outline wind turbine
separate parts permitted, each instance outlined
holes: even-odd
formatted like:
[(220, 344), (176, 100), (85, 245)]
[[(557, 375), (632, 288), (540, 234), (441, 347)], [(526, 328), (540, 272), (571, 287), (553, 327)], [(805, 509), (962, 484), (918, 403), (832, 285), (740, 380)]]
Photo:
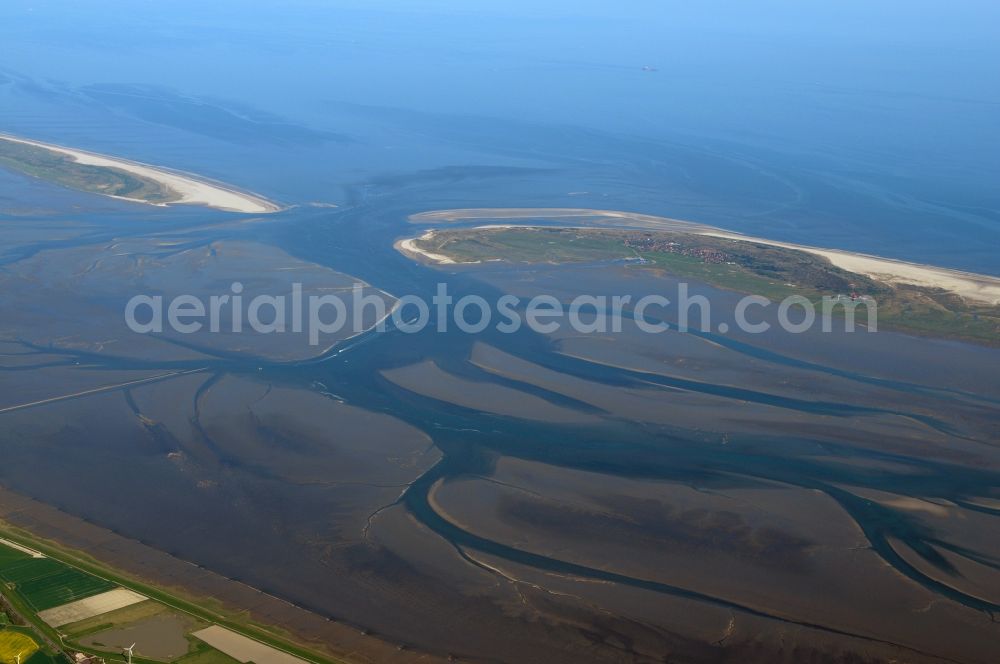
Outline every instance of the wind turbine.
[(133, 650), (136, 644), (134, 643), (127, 648), (123, 649), (123, 652), (127, 654), (127, 660), (128, 664), (132, 664)]

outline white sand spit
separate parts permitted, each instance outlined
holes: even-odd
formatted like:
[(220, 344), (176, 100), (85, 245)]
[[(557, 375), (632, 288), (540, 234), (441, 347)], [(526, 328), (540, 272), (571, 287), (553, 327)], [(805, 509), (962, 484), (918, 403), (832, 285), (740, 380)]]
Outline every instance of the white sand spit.
[(393, 245), (398, 251), (413, 258), (424, 258), (436, 264), (454, 264), (456, 261), (444, 255), (427, 251), (417, 246), (417, 241), (428, 241), (432, 239), (436, 231), (428, 231), (418, 238), (411, 238), (398, 241)]
[[(177, 193), (180, 198), (168, 204), (204, 205), (211, 208), (244, 213), (261, 214), (275, 212), (280, 209), (277, 205), (259, 196), (202, 180), (192, 176), (137, 162), (11, 136), (0, 134), (0, 139), (41, 148), (72, 157), (75, 162), (82, 164), (119, 169), (156, 181)], [(111, 197), (147, 204), (162, 205), (139, 199), (113, 196)]]

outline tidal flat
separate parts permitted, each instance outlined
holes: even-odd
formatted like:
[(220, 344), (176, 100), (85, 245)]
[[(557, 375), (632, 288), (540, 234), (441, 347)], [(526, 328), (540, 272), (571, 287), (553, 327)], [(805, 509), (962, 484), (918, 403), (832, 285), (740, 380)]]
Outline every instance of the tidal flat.
[[(822, 335), (680, 333), (646, 334), (627, 324), (620, 333), (580, 335), (564, 328), (550, 334), (375, 331), (316, 349), (295, 335), (247, 338), (234, 334), (133, 335), (111, 316), (132, 282), (162, 292), (223, 287), (238, 277), (250, 292), (286, 291), (293, 276), (314, 293), (341, 288), (358, 276), (375, 292), (431, 294), (442, 278), (460, 295), (662, 293), (671, 277), (630, 271), (619, 264), (420, 266), (394, 252), (390, 238), (407, 224), (407, 210), (388, 206), (380, 211), (306, 211), (299, 222), (310, 239), (354, 229), (373, 243), (368, 255), (331, 245), (339, 270), (320, 264), (300, 245), (262, 243), (261, 229), (287, 227), (288, 219), (246, 225), (217, 220), (100, 239), (67, 231), (65, 243), (19, 254), (12, 239), (4, 277), (15, 316), (5, 320), (2, 374), (5, 398), (0, 430), (7, 442), (1, 480), (17, 508), (3, 519), (40, 534), (76, 542), (95, 556), (199, 594), (212, 593), (235, 611), (248, 605), (242, 591), (228, 591), (224, 576), (268, 594), (253, 614), (330, 653), (363, 661), (470, 658), (488, 651), (501, 660), (599, 661), (654, 660), (666, 653), (695, 662), (740, 661), (989, 661), (997, 635), (993, 530), (998, 470), (995, 411), (1000, 400), (995, 349), (884, 332)], [(129, 563), (111, 535), (82, 535), (19, 493), (147, 546)], [(736, 295), (699, 283), (692, 288), (726, 311)], [(71, 312), (104, 306), (94, 326), (70, 325)], [(56, 298), (29, 307), (28, 284)], [(162, 569), (154, 551), (166, 552), (182, 567)]]
[[(298, 121), (292, 94), (284, 118), (182, 91), (84, 87), (13, 76), (0, 85), (0, 115), (12, 131), (239, 182), (289, 207), (269, 215), (242, 215), (195, 206), (150, 206), (66, 189), (14, 173), (0, 172), (0, 440), (0, 519), (275, 630), (328, 656), (352, 662), (637, 662), (995, 663), (999, 571), (998, 349), (889, 331), (754, 335), (715, 329), (648, 335), (627, 324), (618, 334), (460, 332), (377, 330), (369, 313), (350, 311), (366, 332), (337, 334), (315, 347), (304, 334), (134, 334), (124, 325), (123, 306), (136, 293), (211, 296), (242, 282), (245, 296), (287, 294), (296, 280), (312, 295), (343, 293), (357, 280), (390, 308), (406, 294), (429, 300), (443, 281), (455, 297), (639, 295), (674, 291), (678, 276), (614, 262), (431, 264), (398, 253), (392, 244), (431, 228), (513, 223), (495, 210), (520, 205), (522, 223), (597, 225), (610, 209), (629, 209), (638, 233), (692, 228), (649, 226), (674, 218), (794, 244), (829, 247), (995, 275), (995, 232), (986, 212), (954, 203), (955, 194), (929, 186), (930, 209), (885, 177), (845, 183), (854, 161), (823, 166), (813, 152), (779, 165), (760, 150), (729, 150), (697, 141), (653, 142), (567, 126), (377, 108), (347, 110), (317, 98), (305, 113), (325, 130)], [(728, 313), (740, 295), (691, 278), (691, 289)], [(539, 222), (547, 207), (572, 211)], [(247, 39), (261, 59), (276, 54)], [(332, 139), (340, 130), (359, 136), (352, 142)]]

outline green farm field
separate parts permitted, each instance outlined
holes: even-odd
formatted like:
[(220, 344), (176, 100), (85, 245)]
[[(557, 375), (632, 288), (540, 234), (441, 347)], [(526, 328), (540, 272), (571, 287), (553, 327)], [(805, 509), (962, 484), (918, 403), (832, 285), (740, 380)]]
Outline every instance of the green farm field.
[(4, 546), (0, 543), (0, 570), (2, 570), (8, 566), (17, 562), (29, 559), (29, 555), (23, 552)]
[(0, 567), (0, 577), (10, 589), (13, 584), (13, 588), (24, 601), (36, 611), (42, 611), (113, 589), (115, 585), (49, 558), (34, 558), (26, 557), (10, 561)]

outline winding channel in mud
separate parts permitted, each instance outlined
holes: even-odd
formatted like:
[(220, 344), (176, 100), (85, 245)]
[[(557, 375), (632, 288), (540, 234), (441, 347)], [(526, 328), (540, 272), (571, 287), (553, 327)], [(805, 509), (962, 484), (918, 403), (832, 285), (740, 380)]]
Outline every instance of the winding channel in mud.
[[(843, 444), (839, 452), (856, 458), (904, 463), (920, 473), (871, 473), (845, 466), (837, 470), (804, 457), (755, 453), (749, 444), (744, 452), (701, 445), (698, 431), (647, 427), (617, 419), (597, 427), (568, 427), (488, 415), (401, 389), (384, 378), (381, 371), (429, 357), (455, 376), (507, 386), (586, 412), (587, 405), (528, 383), (486, 373), (466, 361), (476, 340), (459, 332), (407, 335), (394, 330), (365, 333), (311, 360), (280, 362), (244, 358), (190, 344), (210, 360), (145, 361), (24, 344), (32, 351), (109, 370), (142, 369), (197, 371), (209, 377), (194, 396), (195, 405), (212, 384), (226, 374), (307, 390), (318, 383), (342, 401), (397, 418), (429, 435), (444, 457), (404, 490), (398, 501), (421, 524), (462, 552), (477, 551), (553, 574), (615, 583), (718, 606), (756, 616), (831, 633), (899, 645), (678, 586), (562, 560), (489, 539), (457, 525), (435, 510), (429, 495), (439, 483), (488, 473), (498, 457), (510, 457), (617, 476), (704, 484), (757, 480), (821, 492), (833, 500), (853, 519), (882, 561), (930, 592), (995, 617), (1000, 606), (933, 579), (897, 553), (889, 539), (901, 541), (933, 564), (946, 565), (933, 548), (947, 545), (911, 518), (840, 488), (844, 485), (930, 496), (964, 506), (969, 496), (986, 495), (1000, 480), (995, 472)], [(336, 212), (299, 211), (297, 221), (304, 235), (293, 243), (277, 231), (274, 240), (299, 256), (360, 277), (387, 291), (429, 296), (440, 279), (450, 281), (456, 294), (475, 293), (489, 298), (498, 294), (493, 287), (462, 274), (445, 274), (397, 256), (388, 240), (410, 209), (383, 199), (377, 207), (361, 206)], [(615, 387), (654, 386), (842, 421), (882, 415), (912, 419), (946, 435), (964, 435), (950, 422), (893, 405), (860, 405), (823, 398), (794, 398), (762, 389), (649, 374), (576, 358), (557, 352), (549, 340), (524, 330), (512, 335), (488, 334), (487, 343), (540, 366), (602, 385)], [(996, 404), (993, 396), (872, 375), (796, 357), (710, 333), (696, 333), (742, 358), (893, 392), (903, 404), (910, 395), (942, 403)], [(787, 442), (808, 445), (814, 441), (786, 434)], [(196, 421), (198, 432), (211, 448), (211, 435)], [(1000, 513), (987, 507), (972, 506), (996, 517)], [(999, 564), (986, 560), (984, 564), (999, 570)], [(193, 237), (188, 247), (204, 242)]]

